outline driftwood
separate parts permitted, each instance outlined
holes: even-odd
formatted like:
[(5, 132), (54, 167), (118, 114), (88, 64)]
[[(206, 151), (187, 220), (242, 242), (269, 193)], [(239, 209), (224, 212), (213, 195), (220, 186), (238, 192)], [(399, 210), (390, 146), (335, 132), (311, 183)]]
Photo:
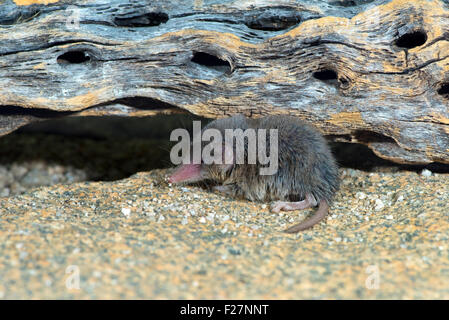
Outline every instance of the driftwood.
[(176, 1), (157, 0), (67, 1), (23, 6), (34, 0), (7, 0), (0, 3), (0, 135), (5, 134), (31, 121), (66, 115), (124, 115), (137, 116), (187, 111), (199, 115), (216, 118), (238, 113), (256, 116), (267, 114), (292, 114), (313, 123), (334, 140), (367, 144), (380, 157), (403, 163), (449, 162), (449, 3), (442, 0), (347, 1), (255, 0), (218, 1), (214, 0)]

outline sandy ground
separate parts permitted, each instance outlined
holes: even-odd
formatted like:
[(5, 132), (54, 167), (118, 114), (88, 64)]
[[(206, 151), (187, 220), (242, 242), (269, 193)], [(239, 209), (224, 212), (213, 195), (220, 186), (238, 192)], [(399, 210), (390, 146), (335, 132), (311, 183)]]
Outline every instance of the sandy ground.
[(312, 212), (272, 214), (266, 204), (230, 199), (197, 187), (185, 186), (169, 186), (164, 180), (167, 170), (156, 170), (137, 174), (122, 180), (110, 182), (86, 182), (40, 187), (15, 196), (0, 198), (0, 298), (127, 298), (174, 299), (354, 299), (390, 298), (449, 299), (449, 174), (421, 174), (409, 171), (387, 172), (368, 172), (352, 169), (341, 169), (342, 185), (327, 220), (308, 231), (293, 236), (280, 232), (286, 227), (303, 219)]

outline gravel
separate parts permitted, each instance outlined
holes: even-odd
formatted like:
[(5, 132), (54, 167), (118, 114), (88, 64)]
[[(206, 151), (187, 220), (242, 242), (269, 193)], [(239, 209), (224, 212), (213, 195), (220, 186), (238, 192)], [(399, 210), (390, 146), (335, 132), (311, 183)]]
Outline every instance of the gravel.
[(46, 163), (41, 161), (32, 161), (28, 162), (18, 164), (16, 163), (6, 165), (0, 165), (0, 197), (6, 197), (12, 195), (21, 194), (25, 192), (29, 189), (41, 186), (48, 186), (61, 183), (62, 184), (86, 181), (88, 176), (86, 171), (68, 166), (63, 166), (55, 164)]

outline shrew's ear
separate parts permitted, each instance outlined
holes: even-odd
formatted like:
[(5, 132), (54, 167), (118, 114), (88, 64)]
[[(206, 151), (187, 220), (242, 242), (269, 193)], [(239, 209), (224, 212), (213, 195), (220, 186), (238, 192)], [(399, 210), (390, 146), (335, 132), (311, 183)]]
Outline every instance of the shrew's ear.
[(227, 171), (231, 169), (234, 165), (235, 163), (235, 159), (234, 150), (233, 146), (225, 143), (223, 145), (223, 153), (222, 151), (223, 159), (223, 163), (219, 166), (221, 167), (223, 171)]

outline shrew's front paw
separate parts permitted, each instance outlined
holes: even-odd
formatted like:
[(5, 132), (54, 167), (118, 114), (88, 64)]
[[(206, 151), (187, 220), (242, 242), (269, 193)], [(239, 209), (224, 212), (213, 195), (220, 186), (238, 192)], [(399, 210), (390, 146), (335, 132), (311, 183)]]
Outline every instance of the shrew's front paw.
[(220, 193), (224, 195), (230, 196), (234, 196), (235, 195), (235, 191), (233, 186), (229, 185), (218, 185), (220, 186), (215, 186), (211, 189), (214, 191)]

